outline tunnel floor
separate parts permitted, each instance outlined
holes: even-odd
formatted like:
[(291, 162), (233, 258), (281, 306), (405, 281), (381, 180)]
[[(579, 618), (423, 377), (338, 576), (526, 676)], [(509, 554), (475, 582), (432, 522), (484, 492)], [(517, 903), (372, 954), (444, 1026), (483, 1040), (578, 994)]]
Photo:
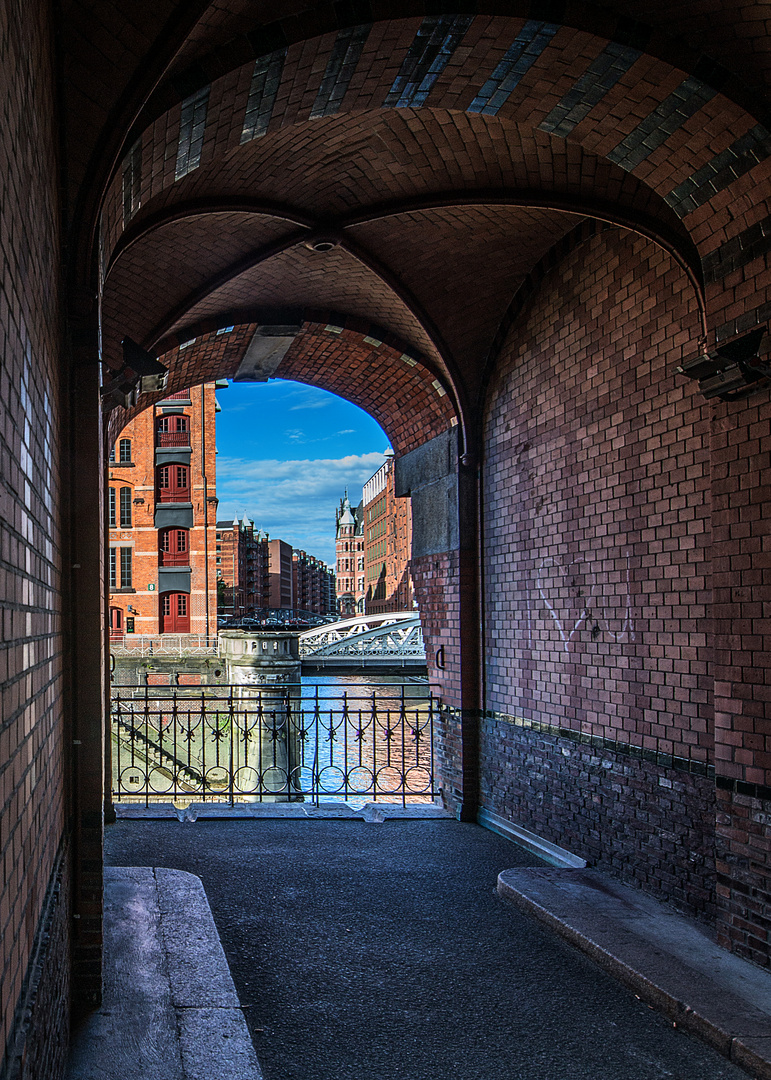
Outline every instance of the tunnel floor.
[(649, 1008), (584, 956), (496, 894), (497, 873), (510, 867), (543, 865), (538, 858), (478, 826), (445, 821), (367, 823), (358, 821), (120, 821), (106, 828), (106, 858), (109, 865), (166, 867), (192, 872), (202, 879), (266, 1080), (562, 1080), (746, 1080), (747, 1074)]

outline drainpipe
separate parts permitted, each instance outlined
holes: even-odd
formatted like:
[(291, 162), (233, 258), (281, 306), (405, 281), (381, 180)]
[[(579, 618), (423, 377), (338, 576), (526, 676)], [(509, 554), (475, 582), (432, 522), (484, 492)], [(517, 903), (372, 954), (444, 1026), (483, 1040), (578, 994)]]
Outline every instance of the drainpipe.
[(205, 384), (201, 384), (201, 467), (203, 486), (204, 516), (204, 543), (205, 563), (204, 567), (206, 644), (208, 648), (210, 632), (210, 613), (208, 549), (208, 487), (205, 458), (206, 439), (205, 416)]

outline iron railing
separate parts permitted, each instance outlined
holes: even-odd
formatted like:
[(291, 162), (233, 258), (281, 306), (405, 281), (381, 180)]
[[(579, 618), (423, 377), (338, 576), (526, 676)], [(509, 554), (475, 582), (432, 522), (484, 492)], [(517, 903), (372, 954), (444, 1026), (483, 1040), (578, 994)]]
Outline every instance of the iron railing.
[(217, 654), (217, 635), (179, 634), (161, 634), (153, 635), (127, 634), (122, 631), (110, 631), (110, 651), (117, 656), (171, 656), (175, 657), (186, 656), (211, 656)]
[(114, 800), (145, 803), (183, 799), (194, 801), (230, 803), (378, 799), (385, 802), (431, 802), (436, 796), (433, 765), (433, 727), (437, 706), (424, 683), (343, 688), (303, 684), (266, 686), (220, 685), (201, 687), (113, 686), (111, 710)]
[(156, 447), (161, 448), (172, 448), (176, 447), (187, 448), (191, 445), (190, 439), (191, 435), (190, 431), (166, 431), (160, 430), (156, 432)]
[(185, 551), (179, 552), (165, 551), (161, 549), (159, 552), (159, 559), (158, 564), (161, 566), (190, 566), (190, 551)]

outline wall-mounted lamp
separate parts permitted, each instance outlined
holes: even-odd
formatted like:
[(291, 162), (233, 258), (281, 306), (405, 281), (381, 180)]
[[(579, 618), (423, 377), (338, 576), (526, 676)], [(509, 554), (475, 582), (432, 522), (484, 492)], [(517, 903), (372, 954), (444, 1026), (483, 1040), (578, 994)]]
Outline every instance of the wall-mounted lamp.
[(700, 391), (707, 399), (716, 397), (725, 401), (734, 401), (771, 386), (771, 365), (768, 360), (759, 358), (760, 347), (766, 332), (766, 327), (761, 327), (744, 336), (731, 341), (685, 362), (677, 368), (677, 372), (698, 381)]
[(102, 388), (102, 396), (127, 408), (135, 404), (139, 393), (165, 390), (168, 378), (168, 370), (130, 338), (126, 337), (122, 340), (123, 356), (123, 365)]

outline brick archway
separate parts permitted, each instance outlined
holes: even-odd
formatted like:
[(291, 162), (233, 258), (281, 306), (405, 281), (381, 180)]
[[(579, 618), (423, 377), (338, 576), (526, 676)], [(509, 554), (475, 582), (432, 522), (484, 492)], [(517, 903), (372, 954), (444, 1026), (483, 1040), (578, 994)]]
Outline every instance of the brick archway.
[[(478, 675), (499, 647), (518, 655), (516, 603), (509, 597), (480, 655), (478, 587), (484, 577), (477, 528), (500, 540), (507, 528), (488, 517), (486, 498), (505, 516), (510, 479), (530, 452), (527, 437), (508, 445), (527, 424), (512, 412), (518, 400), (547, 427), (560, 399), (553, 373), (577, 344), (599, 343), (610, 402), (622, 384), (633, 402), (634, 422), (619, 402), (615, 412), (637, 426), (655, 393), (629, 358), (655, 351), (669, 366), (658, 375), (669, 389), (651, 429), (670, 440), (669, 421), (689, 399), (705, 454), (707, 416), (714, 410), (711, 506), (715, 573), (728, 617), (710, 640), (716, 713), (743, 726), (742, 746), (715, 743), (724, 791), (771, 777), (751, 750), (766, 697), (750, 668), (759, 638), (751, 591), (763, 580), (760, 524), (726, 485), (763, 472), (735, 404), (704, 405), (676, 367), (770, 320), (771, 136), (763, 103), (731, 69), (736, 44), (703, 21), (647, 9), (654, 28), (569, 3), (555, 23), (514, 7), (510, 15), (400, 13), (338, 23), (290, 17), (260, 28), (235, 9), (192, 35), (134, 118), (100, 193), (99, 262), (104, 361), (119, 363), (118, 341), (127, 332), (169, 363), (174, 389), (188, 383), (197, 363), (213, 377), (236, 372), (259, 325), (301, 326), (274, 373), (344, 392), (382, 422), (400, 456), (403, 486), (430, 504), (452, 505), (453, 524), (434, 534), (426, 520), (416, 556), (428, 640), (448, 665), (435, 671), (455, 712), (443, 737), (453, 797), (473, 817), (480, 768), (476, 744), (480, 709), (506, 713), (479, 690)], [(477, 473), (503, 445), (494, 491), (480, 496)], [(578, 311), (571, 277), (591, 266), (592, 299)], [(603, 455), (586, 501), (601, 500), (613, 455)], [(532, 311), (549, 309), (552, 326), (537, 325), (544, 344), (532, 342)], [(553, 685), (573, 679), (558, 647)], [(500, 396), (503, 370), (509, 396), (490, 420), (490, 395)], [(607, 269), (584, 254), (597, 248), (607, 253)], [(730, 631), (734, 618), (746, 630), (739, 645)], [(481, 555), (505, 566), (503, 548)], [(526, 395), (516, 381), (537, 370)], [(605, 331), (629, 325), (627, 342)], [(583, 424), (594, 431), (591, 394)], [(760, 79), (762, 65), (749, 64), (748, 80)], [(231, 344), (216, 331), (233, 325)], [(656, 330), (643, 324), (655, 312)]]

